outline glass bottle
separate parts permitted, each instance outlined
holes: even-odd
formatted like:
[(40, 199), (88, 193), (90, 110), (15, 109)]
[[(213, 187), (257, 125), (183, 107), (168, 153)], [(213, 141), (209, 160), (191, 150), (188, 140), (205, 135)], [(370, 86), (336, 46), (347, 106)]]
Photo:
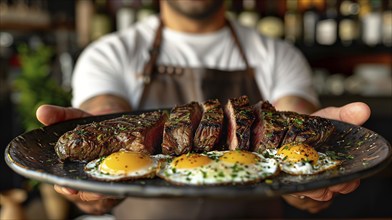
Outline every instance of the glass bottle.
[(358, 39), (359, 35), (359, 26), (358, 22), (359, 6), (357, 3), (350, 0), (345, 0), (341, 2), (339, 9), (341, 18), (340, 19), (339, 26), (339, 30), (338, 30), (340, 42), (341, 42), (343, 46), (347, 46), (351, 45)]

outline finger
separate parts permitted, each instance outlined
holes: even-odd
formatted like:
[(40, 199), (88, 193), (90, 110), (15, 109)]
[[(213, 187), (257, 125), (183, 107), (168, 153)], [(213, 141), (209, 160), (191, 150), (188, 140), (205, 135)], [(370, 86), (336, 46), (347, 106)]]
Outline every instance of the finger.
[(316, 190), (309, 191), (293, 194), (298, 196), (300, 196), (298, 197), (304, 196), (317, 201), (327, 201), (331, 200), (334, 196), (334, 192), (330, 191), (328, 188), (325, 188)]
[(74, 108), (68, 108), (51, 105), (42, 105), (37, 109), (36, 114), (37, 119), (44, 125), (48, 125), (67, 120), (77, 118), (86, 117), (91, 115), (81, 110)]
[(358, 188), (360, 184), (360, 180), (356, 180), (346, 183), (340, 184), (333, 186), (329, 187), (329, 190), (336, 193), (347, 194), (352, 192)]
[(367, 121), (370, 116), (371, 112), (369, 106), (364, 103), (360, 102), (355, 102), (343, 106), (339, 108), (337, 107), (328, 107), (320, 110), (312, 114), (312, 115), (316, 115), (322, 117), (331, 119), (338, 120), (357, 125), (360, 125)]
[(54, 187), (55, 191), (61, 194), (66, 195), (74, 195), (78, 194), (78, 191), (70, 188), (62, 187), (58, 185), (54, 185)]

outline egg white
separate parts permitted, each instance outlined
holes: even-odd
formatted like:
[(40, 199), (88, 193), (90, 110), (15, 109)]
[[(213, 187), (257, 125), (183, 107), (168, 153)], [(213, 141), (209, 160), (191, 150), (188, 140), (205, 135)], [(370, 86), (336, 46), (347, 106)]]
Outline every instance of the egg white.
[(258, 161), (252, 164), (230, 163), (219, 160), (226, 151), (212, 151), (201, 155), (207, 156), (212, 159), (209, 163), (198, 167), (188, 168), (177, 168), (170, 162), (163, 163), (157, 173), (158, 176), (165, 180), (174, 184), (183, 185), (216, 185), (239, 184), (244, 184), (258, 182), (264, 179), (277, 174), (279, 170), (277, 161), (272, 158), (265, 158), (260, 154), (253, 152), (252, 153), (258, 157)]
[(158, 168), (161, 160), (166, 160), (164, 159), (170, 158), (168, 156), (159, 154), (160, 155), (148, 155), (152, 159), (152, 163), (148, 165), (137, 170), (131, 171), (127, 171), (119, 170), (111, 172), (106, 172), (102, 171), (101, 166), (104, 161), (107, 157), (102, 157), (95, 160), (91, 161), (85, 165), (84, 171), (91, 177), (98, 180), (103, 181), (122, 181), (139, 179), (148, 178), (154, 178)]
[(295, 175), (313, 175), (335, 168), (343, 162), (341, 161), (333, 159), (321, 152), (317, 152), (319, 157), (319, 158), (315, 164), (306, 161), (296, 162), (292, 162), (287, 160), (281, 156), (277, 154), (278, 149), (267, 149), (262, 153), (267, 157), (275, 158), (278, 161), (280, 169), (284, 172), (288, 174)]

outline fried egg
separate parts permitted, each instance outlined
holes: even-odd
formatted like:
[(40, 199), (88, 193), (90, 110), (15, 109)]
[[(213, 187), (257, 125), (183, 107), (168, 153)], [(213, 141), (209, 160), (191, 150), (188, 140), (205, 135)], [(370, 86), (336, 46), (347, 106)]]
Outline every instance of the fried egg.
[(90, 162), (86, 165), (84, 170), (87, 174), (93, 178), (103, 181), (121, 181), (134, 179), (147, 178), (153, 178), (159, 166), (160, 160), (164, 159), (166, 155), (149, 155), (141, 153), (136, 152), (124, 151), (120, 151), (111, 154), (111, 155), (94, 160)]
[(211, 151), (211, 152), (199, 154), (194, 153), (184, 154), (174, 158), (170, 161), (162, 164), (157, 174), (160, 177), (171, 183), (182, 185), (215, 185), (238, 184), (254, 183), (276, 174), (279, 170), (277, 161), (272, 158), (265, 158), (260, 154), (254, 152), (242, 151)]
[(274, 158), (278, 160), (280, 169), (284, 172), (293, 175), (312, 175), (317, 174), (336, 167), (341, 164), (341, 161), (333, 159), (321, 152), (317, 152), (314, 148), (306, 144), (300, 143), (292, 143), (284, 145), (278, 149), (266, 149), (263, 154), (265, 157), (269, 157)]

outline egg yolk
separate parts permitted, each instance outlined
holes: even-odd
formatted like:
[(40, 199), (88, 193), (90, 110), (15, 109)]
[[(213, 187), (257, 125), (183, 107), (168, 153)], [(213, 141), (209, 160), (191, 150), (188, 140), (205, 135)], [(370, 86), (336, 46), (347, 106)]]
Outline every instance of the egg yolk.
[(219, 160), (223, 162), (232, 163), (237, 163), (244, 164), (244, 165), (257, 163), (259, 161), (259, 157), (254, 154), (250, 152), (244, 151), (228, 151), (222, 155)]
[(316, 150), (311, 147), (311, 146), (304, 144), (287, 144), (285, 145), (284, 145), (278, 150), (277, 155), (278, 155), (283, 158), (284, 161), (293, 162), (311, 162), (312, 164), (316, 164), (318, 160), (319, 156)]
[(117, 173), (130, 172), (139, 170), (149, 166), (153, 164), (153, 160), (147, 155), (141, 153), (133, 152), (119, 151), (121, 152), (116, 152), (112, 154), (105, 158), (99, 166), (100, 171), (103, 172), (112, 174)]
[(188, 168), (192, 168), (199, 167), (205, 165), (206, 165), (212, 162), (212, 158), (211, 160), (208, 156), (197, 154), (184, 154), (180, 156), (175, 158), (171, 163), (173, 167), (181, 169)]

